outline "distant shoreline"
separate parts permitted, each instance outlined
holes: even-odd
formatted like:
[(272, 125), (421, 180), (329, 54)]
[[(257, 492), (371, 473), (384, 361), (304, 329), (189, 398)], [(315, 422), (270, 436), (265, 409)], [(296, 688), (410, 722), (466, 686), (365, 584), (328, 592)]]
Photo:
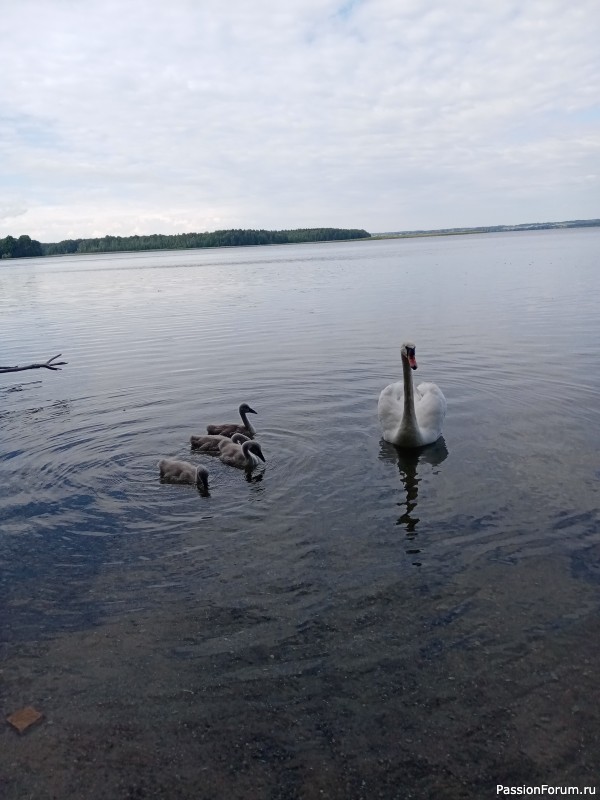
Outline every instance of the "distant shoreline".
[[(591, 219), (509, 225), (483, 226), (470, 228), (456, 228), (381, 232), (372, 234), (362, 229), (299, 229), (284, 231), (261, 231), (238, 229), (230, 231), (217, 231), (210, 234), (185, 234), (121, 237), (109, 236), (98, 239), (65, 240), (59, 243), (42, 244), (23, 235), (17, 240), (10, 236), (0, 240), (0, 258), (4, 260), (71, 255), (102, 255), (202, 249), (232, 249), (242, 246), (270, 246), (278, 244), (321, 244), (335, 242), (362, 241), (427, 237), (469, 235), (473, 234), (515, 232), (600, 227), (600, 219)], [(21, 247), (21, 252), (3, 253), (1, 245), (10, 241), (15, 250)], [(158, 240), (162, 240), (162, 246), (150, 246)], [(204, 239), (204, 244), (196, 243), (195, 238)], [(319, 234), (327, 232), (326, 238), (318, 238)], [(83, 242), (85, 249), (78, 249)], [(251, 240), (257, 233), (261, 236)], [(87, 248), (91, 243), (94, 249)], [(126, 242), (131, 246), (122, 246)]]
[(44, 243), (32, 239), (27, 235), (21, 235), (18, 239), (10, 235), (0, 240), (0, 258), (7, 259), (60, 255), (173, 250), (272, 244), (281, 244), (328, 241), (340, 241), (370, 238), (370, 233), (363, 229), (347, 229), (327, 227), (282, 230), (250, 229), (228, 229), (202, 233), (192, 232), (180, 234), (155, 234), (124, 236), (106, 235), (102, 237), (67, 239), (58, 242)]
[(510, 225), (484, 226), (469, 228), (456, 228), (386, 232), (372, 233), (370, 239), (405, 238), (433, 236), (464, 235), (482, 233), (491, 233), (512, 232), (577, 228), (600, 227), (600, 219), (592, 219), (590, 220), (576, 220), (557, 222), (529, 223)]

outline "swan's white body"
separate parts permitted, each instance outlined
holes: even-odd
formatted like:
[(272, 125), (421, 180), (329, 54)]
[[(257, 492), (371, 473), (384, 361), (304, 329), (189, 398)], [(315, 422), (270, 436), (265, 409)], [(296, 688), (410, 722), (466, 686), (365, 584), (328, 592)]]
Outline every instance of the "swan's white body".
[(258, 442), (251, 440), (238, 444), (229, 439), (219, 444), (220, 456), (221, 461), (225, 464), (250, 471), (262, 461), (265, 461), (261, 448)]
[(440, 437), (447, 408), (446, 398), (435, 383), (421, 383), (418, 387), (413, 386), (411, 370), (417, 368), (414, 343), (404, 343), (401, 350), (403, 373), (403, 380), (389, 385), (380, 394), (378, 406), (378, 415), (385, 440), (397, 446), (414, 448), (432, 444)]
[(161, 481), (178, 484), (187, 484), (196, 485), (202, 490), (208, 492), (208, 470), (202, 465), (196, 466), (187, 462), (174, 459), (165, 458), (160, 460), (158, 463)]

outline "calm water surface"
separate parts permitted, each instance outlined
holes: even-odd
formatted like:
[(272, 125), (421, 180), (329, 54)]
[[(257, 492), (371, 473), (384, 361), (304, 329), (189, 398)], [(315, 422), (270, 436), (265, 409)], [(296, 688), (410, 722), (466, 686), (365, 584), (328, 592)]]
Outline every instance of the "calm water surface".
[[(30, 363), (61, 352), (69, 365), (60, 372), (37, 371), (0, 375), (0, 479), (1, 704), (5, 715), (27, 704), (44, 711), (45, 722), (21, 739), (6, 727), (0, 735), (0, 788), (3, 798), (37, 797), (358, 798), (495, 796), (497, 784), (595, 785), (598, 779), (600, 710), (593, 702), (599, 647), (600, 322), (598, 313), (600, 229), (327, 244), (38, 259), (0, 264), (0, 363)], [(399, 347), (406, 338), (417, 342), (418, 380), (438, 382), (449, 402), (443, 440), (419, 453), (404, 454), (381, 440), (376, 413), (379, 391), (401, 376)], [(243, 400), (259, 412), (253, 420), (268, 463), (251, 477), (189, 450), (189, 437), (212, 422), (234, 421)], [(192, 488), (159, 484), (156, 461), (170, 455), (205, 464), (211, 472), (209, 498)]]

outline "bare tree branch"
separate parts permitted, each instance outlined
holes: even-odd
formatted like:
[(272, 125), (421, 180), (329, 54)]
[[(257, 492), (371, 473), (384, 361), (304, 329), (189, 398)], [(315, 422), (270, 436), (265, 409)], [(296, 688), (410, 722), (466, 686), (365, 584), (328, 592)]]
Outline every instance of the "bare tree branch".
[(51, 370), (60, 370), (61, 366), (69, 363), (65, 361), (56, 362), (55, 360), (63, 354), (60, 353), (50, 358), (45, 362), (32, 364), (24, 366), (0, 366), (0, 373), (16, 372), (21, 371), (40, 368), (45, 368)]

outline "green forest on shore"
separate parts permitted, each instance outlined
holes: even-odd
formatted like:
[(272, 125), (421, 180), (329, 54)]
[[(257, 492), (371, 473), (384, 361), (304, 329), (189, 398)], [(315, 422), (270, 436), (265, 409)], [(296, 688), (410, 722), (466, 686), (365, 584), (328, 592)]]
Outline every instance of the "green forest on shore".
[(323, 228), (276, 230), (232, 229), (201, 233), (137, 235), (125, 237), (108, 235), (100, 238), (88, 238), (68, 239), (55, 243), (41, 243), (24, 234), (17, 238), (10, 236), (0, 239), (0, 255), (1, 259), (72, 254), (86, 254), (112, 252), (223, 247), (335, 241), (358, 239), (372, 239), (455, 235), (483, 233), (510, 232), (600, 226), (599, 219), (507, 225), (501, 225), (470, 228), (453, 228), (428, 230), (396, 231), (372, 234), (363, 229)]
[(370, 238), (370, 233), (361, 229), (319, 228), (271, 231), (240, 229), (220, 230), (208, 233), (191, 233), (171, 235), (158, 234), (126, 237), (108, 235), (100, 238), (90, 238), (68, 239), (55, 243), (41, 243), (24, 234), (18, 238), (8, 236), (0, 240), (0, 258), (12, 258), (70, 254), (78, 253), (82, 254), (111, 252), (241, 246), (331, 241)]

